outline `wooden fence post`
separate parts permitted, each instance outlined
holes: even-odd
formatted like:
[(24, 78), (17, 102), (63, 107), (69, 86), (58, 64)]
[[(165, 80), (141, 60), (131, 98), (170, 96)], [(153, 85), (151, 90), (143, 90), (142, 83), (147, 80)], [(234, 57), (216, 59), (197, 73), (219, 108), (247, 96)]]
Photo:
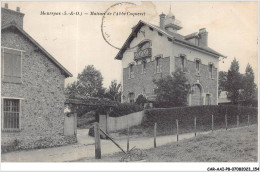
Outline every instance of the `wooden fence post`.
[(177, 143), (179, 139), (179, 134), (178, 123), (178, 119), (176, 119), (176, 123), (177, 131)]
[(154, 126), (154, 148), (156, 148), (156, 133), (157, 127), (157, 123), (155, 123)]
[(214, 115), (212, 115), (212, 133), (214, 129)]
[(237, 115), (237, 127), (239, 127), (239, 115)]
[(100, 131), (99, 127), (99, 123), (95, 122), (94, 127), (95, 141), (95, 159), (101, 159), (101, 151), (100, 138), (100, 134), (99, 130)]
[(129, 124), (127, 127), (127, 153), (129, 150)]
[(196, 136), (196, 117), (195, 115), (194, 121), (194, 125), (195, 133), (195, 138)]
[(227, 131), (227, 114), (225, 114), (225, 125)]
[(248, 116), (248, 128), (250, 123), (249, 118), (249, 114)]

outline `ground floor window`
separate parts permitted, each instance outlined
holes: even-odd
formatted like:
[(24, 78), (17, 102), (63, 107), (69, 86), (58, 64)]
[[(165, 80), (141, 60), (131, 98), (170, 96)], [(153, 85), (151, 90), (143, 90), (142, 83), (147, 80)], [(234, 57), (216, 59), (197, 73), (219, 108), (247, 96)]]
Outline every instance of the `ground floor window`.
[(19, 120), (20, 114), (20, 100), (18, 99), (3, 99), (3, 105), (2, 110), (3, 108), (2, 121), (2, 129), (7, 130), (18, 130), (20, 125), (20, 118)]
[(129, 93), (129, 101), (130, 103), (134, 103), (134, 99), (135, 97), (134, 93)]
[(206, 94), (205, 105), (211, 105), (211, 95), (210, 94)]

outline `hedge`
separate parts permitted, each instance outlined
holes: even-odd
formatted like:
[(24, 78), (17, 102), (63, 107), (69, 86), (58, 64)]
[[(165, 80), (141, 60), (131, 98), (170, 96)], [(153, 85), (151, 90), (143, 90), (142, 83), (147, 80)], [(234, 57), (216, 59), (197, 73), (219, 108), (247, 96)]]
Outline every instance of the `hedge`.
[(212, 122), (212, 115), (214, 115), (214, 129), (225, 127), (225, 114), (227, 114), (227, 118), (228, 126), (229, 127), (235, 126), (237, 122), (237, 115), (239, 115), (239, 119), (240, 125), (247, 125), (248, 115), (250, 116), (250, 123), (257, 123), (257, 118), (258, 110), (257, 108), (240, 106), (234, 106), (230, 105), (226, 106), (222, 105), (212, 105), (208, 106), (191, 106), (187, 107), (165, 108), (157, 108), (149, 109), (145, 110), (145, 117), (142, 123), (143, 128), (148, 128), (153, 126), (157, 121), (159, 133), (160, 132), (175, 134), (176, 130), (176, 119), (178, 119), (179, 127), (181, 132), (194, 131), (194, 119), (196, 115), (197, 130), (210, 130)]

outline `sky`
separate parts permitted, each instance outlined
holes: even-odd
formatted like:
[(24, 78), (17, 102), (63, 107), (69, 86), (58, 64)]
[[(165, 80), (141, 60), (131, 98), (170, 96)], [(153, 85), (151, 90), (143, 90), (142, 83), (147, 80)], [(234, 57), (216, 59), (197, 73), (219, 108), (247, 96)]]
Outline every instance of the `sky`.
[[(183, 29), (178, 32), (183, 35), (187, 35), (194, 32), (198, 32), (200, 28), (206, 28), (208, 32), (208, 43), (209, 47), (228, 57), (225, 59), (220, 58), (219, 70), (227, 71), (234, 57), (239, 61), (240, 67), (240, 72), (243, 74), (248, 63), (252, 66), (255, 74), (255, 82), (258, 83), (258, 47), (257, 43), (258, 33), (258, 6), (257, 2), (179, 2), (131, 2), (135, 4), (126, 4), (114, 5), (120, 2), (102, 2), (7, 2), (10, 9), (15, 10), (18, 6), (24, 14), (24, 30), (28, 33), (54, 57), (67, 69), (73, 74), (73, 77), (65, 80), (66, 84), (70, 83), (76, 80), (78, 74), (88, 65), (94, 65), (95, 68), (100, 71), (104, 79), (104, 86), (107, 88), (112, 80), (121, 80), (121, 61), (114, 59), (119, 50), (114, 47), (121, 47), (131, 32), (131, 28), (141, 20), (157, 25), (159, 24), (159, 14), (163, 13), (168, 14), (170, 7), (172, 12), (178, 20), (182, 22)], [(145, 16), (117, 15), (113, 12), (134, 12), (145, 13)], [(41, 15), (41, 11), (48, 12), (65, 13), (74, 12), (74, 15)], [(107, 10), (113, 14), (104, 16), (103, 27), (101, 30), (102, 19), (103, 15), (90, 15), (91, 12), (98, 13), (103, 13)], [(110, 44), (107, 43), (102, 35), (102, 29), (105, 37)], [(77, 12), (78, 12), (83, 15), (75, 15)], [(1, 2), (3, 7), (5, 2)]]

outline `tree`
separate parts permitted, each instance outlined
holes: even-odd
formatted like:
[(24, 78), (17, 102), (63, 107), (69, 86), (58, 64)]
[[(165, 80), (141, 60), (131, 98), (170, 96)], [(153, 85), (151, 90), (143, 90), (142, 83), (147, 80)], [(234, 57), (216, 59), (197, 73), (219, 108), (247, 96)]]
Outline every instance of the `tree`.
[(67, 97), (71, 98), (75, 98), (77, 94), (78, 95), (79, 95), (87, 97), (89, 96), (94, 97), (103, 97), (104, 95), (105, 90), (103, 87), (103, 78), (101, 74), (98, 70), (95, 69), (93, 65), (89, 65), (87, 66), (86, 66), (82, 72), (83, 73), (78, 74), (77, 81), (76, 81), (71, 84), (69, 84), (65, 90), (65, 93)]
[(245, 71), (245, 75), (243, 77), (243, 89), (242, 94), (243, 100), (247, 103), (252, 104), (252, 102), (255, 98), (256, 94), (256, 84), (254, 82), (254, 73), (252, 68), (250, 64), (248, 64)]
[(239, 63), (235, 58), (232, 62), (229, 70), (228, 71), (227, 75), (226, 90), (228, 92), (227, 94), (227, 98), (234, 104), (238, 104), (239, 101), (241, 97), (242, 81), (242, 77), (240, 73), (239, 72)]
[(119, 85), (116, 80), (113, 80), (113, 82), (112, 80), (108, 90), (106, 91), (105, 96), (107, 98), (112, 99), (110, 100), (121, 102), (121, 86), (120, 82)]
[(154, 82), (157, 87), (155, 90), (156, 98), (157, 102), (163, 107), (167, 107), (186, 106), (187, 104), (187, 97), (190, 91), (190, 85), (184, 73), (179, 69), (173, 73), (173, 76), (167, 76), (158, 80), (154, 80)]
[(218, 85), (219, 83), (218, 90), (218, 94), (219, 96), (222, 91), (226, 91), (227, 76), (227, 72), (223, 71), (220, 71), (219, 74)]
[[(68, 85), (65, 89), (65, 93), (66, 97), (71, 98), (77, 98), (78, 96), (85, 97), (96, 97), (103, 98), (105, 93), (105, 89), (103, 87), (103, 78), (101, 74), (98, 70), (95, 69), (93, 65), (89, 65), (84, 68), (84, 69), (79, 75), (78, 73), (77, 81), (74, 82)], [(78, 106), (77, 108), (73, 107), (76, 109), (72, 109), (70, 110), (76, 111), (77, 115), (80, 116), (92, 110), (102, 110), (102, 108), (100, 107), (79, 106)]]

